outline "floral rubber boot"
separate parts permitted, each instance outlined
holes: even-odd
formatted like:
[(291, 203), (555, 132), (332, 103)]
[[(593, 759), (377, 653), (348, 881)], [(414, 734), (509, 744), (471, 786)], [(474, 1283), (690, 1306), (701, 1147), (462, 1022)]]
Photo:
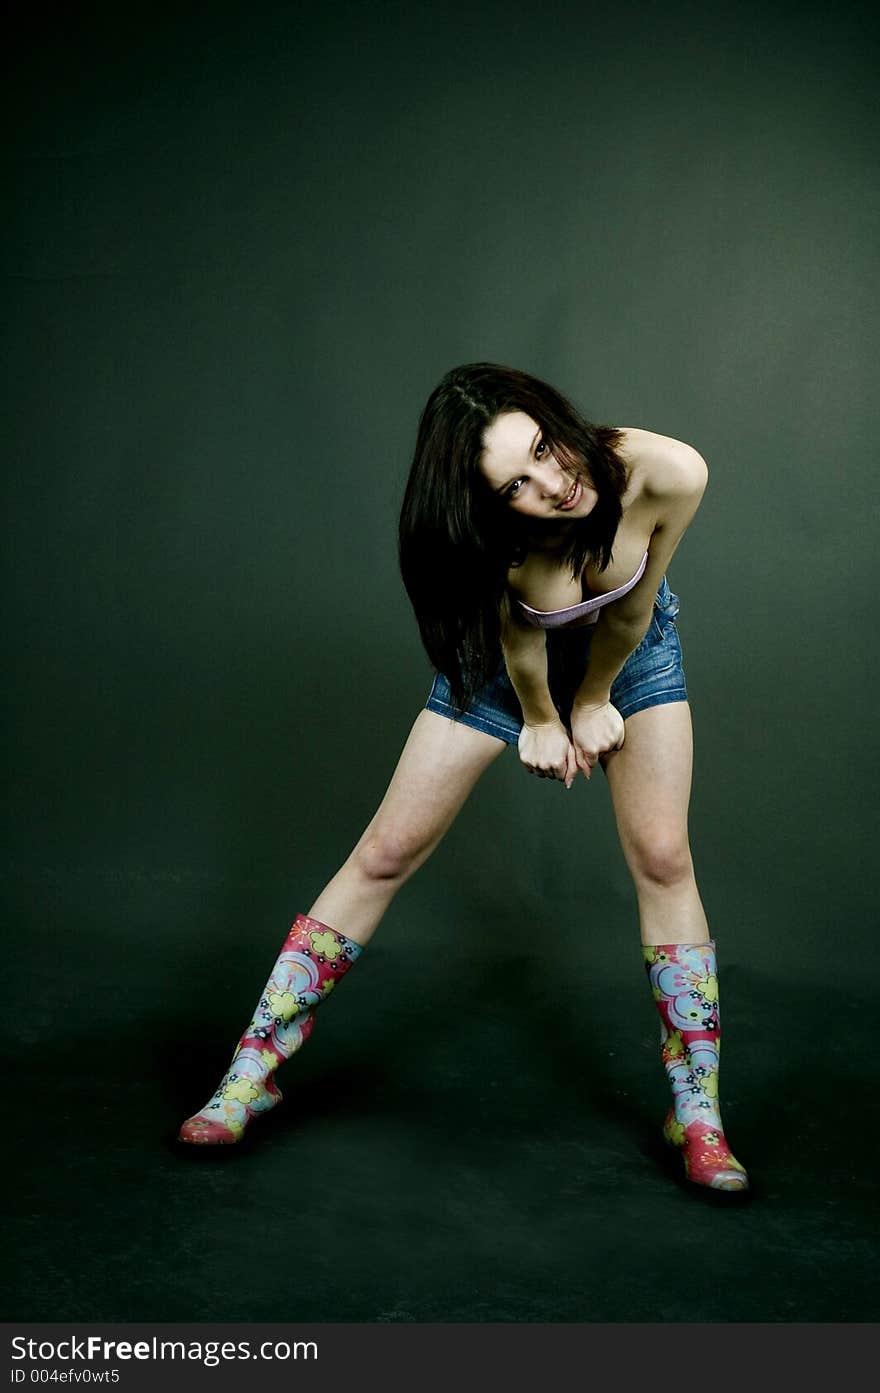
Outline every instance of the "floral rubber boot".
[(238, 1144), (252, 1118), (273, 1108), (283, 1097), (272, 1076), (279, 1065), (303, 1045), (314, 1027), (314, 1011), (358, 958), (363, 947), (315, 919), (300, 913), (292, 925), (248, 1027), (237, 1046), (228, 1070), (206, 1106), (183, 1123), (178, 1139), (183, 1142), (204, 1145)]
[(662, 1129), (666, 1142), (681, 1150), (688, 1181), (716, 1190), (744, 1192), (750, 1187), (746, 1170), (730, 1151), (722, 1126), (718, 1096), (720, 1041), (720, 1020), (715, 941), (698, 944), (643, 945), (644, 960), (661, 1022), (661, 1046), (663, 1063), (672, 1089), (673, 1103)]

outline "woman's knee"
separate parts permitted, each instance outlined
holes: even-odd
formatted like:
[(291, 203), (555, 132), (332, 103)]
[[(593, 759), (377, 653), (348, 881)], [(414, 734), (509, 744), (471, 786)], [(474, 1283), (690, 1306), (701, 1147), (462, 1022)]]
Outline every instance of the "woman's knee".
[(427, 857), (432, 845), (415, 832), (397, 832), (377, 829), (366, 833), (352, 853), (352, 857), (361, 873), (371, 881), (405, 881)]
[(655, 831), (638, 837), (628, 847), (627, 858), (632, 873), (637, 882), (661, 888), (680, 886), (693, 877), (693, 864), (687, 836), (677, 833)]

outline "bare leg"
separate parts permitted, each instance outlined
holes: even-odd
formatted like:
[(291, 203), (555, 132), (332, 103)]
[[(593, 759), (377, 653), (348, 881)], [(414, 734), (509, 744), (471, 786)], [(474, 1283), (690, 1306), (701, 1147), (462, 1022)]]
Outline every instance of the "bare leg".
[(627, 718), (624, 746), (602, 757), (601, 762), (609, 783), (621, 846), (631, 874), (638, 899), (642, 944), (661, 944), (673, 942), (701, 943), (709, 941), (707, 921), (696, 883), (688, 836), (688, 809), (691, 785), (693, 750), (690, 708), (686, 701), (650, 707)]
[(208, 1103), (181, 1126), (180, 1141), (205, 1146), (234, 1144), (240, 1140), (253, 1117), (270, 1110), (282, 1097), (273, 1076), (278, 1066), (298, 1050), (311, 1033), (316, 1008), (356, 960), (398, 889), (428, 857), (449, 827), (481, 774), (506, 749), (506, 742), (424, 709), (414, 722), (383, 800), (349, 857), (306, 914), (297, 915), (230, 1066)]
[(362, 946), (368, 942), (397, 891), (429, 857), (453, 822), (479, 778), (507, 746), (505, 741), (451, 720), (424, 708), (415, 720), (383, 800), (352, 852), (309, 909), (309, 916), (334, 927)]
[(662, 1059), (672, 1091), (672, 1105), (662, 1130), (667, 1141), (682, 1152), (687, 1179), (697, 1185), (742, 1196), (749, 1188), (747, 1173), (731, 1152), (723, 1130), (718, 1095), (720, 1024), (716, 955), (696, 883), (688, 839), (687, 818), (692, 766), (692, 726), (688, 703), (675, 702), (643, 710), (626, 719), (626, 737), (622, 748), (601, 758), (609, 782), (621, 844), (638, 896), (644, 960), (661, 1024)]

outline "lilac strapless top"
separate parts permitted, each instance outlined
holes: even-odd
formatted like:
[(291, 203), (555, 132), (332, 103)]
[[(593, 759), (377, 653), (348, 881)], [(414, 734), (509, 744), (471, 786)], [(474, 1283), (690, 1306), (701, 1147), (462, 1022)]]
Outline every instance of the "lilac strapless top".
[(636, 585), (644, 573), (648, 558), (647, 549), (639, 566), (633, 577), (621, 586), (607, 593), (592, 597), (578, 604), (557, 610), (549, 611), (537, 611), (518, 599), (516, 603), (523, 619), (528, 624), (546, 629), (589, 625), (597, 622), (599, 617), (598, 612), (603, 606), (623, 596)]

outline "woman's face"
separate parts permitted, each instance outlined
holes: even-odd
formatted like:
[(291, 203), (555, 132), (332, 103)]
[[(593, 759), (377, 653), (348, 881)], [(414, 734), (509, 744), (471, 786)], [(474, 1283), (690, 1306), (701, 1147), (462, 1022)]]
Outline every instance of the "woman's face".
[(480, 470), (497, 498), (507, 507), (527, 517), (559, 523), (567, 519), (583, 518), (593, 510), (599, 496), (593, 488), (573, 479), (557, 461), (543, 440), (541, 429), (531, 417), (519, 410), (498, 415), (483, 433), (483, 453), (480, 460)]

